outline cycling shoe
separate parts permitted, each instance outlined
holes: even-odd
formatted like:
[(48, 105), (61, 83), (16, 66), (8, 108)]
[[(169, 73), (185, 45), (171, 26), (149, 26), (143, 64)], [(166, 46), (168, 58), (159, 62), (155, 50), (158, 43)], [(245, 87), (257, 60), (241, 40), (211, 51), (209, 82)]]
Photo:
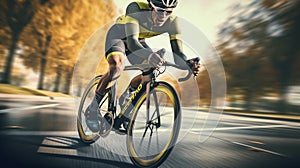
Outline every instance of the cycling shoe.
[(94, 109), (90, 108), (90, 105), (86, 110), (85, 115), (86, 123), (89, 129), (93, 132), (99, 132), (100, 128), (100, 125), (98, 117), (99, 112), (98, 109)]

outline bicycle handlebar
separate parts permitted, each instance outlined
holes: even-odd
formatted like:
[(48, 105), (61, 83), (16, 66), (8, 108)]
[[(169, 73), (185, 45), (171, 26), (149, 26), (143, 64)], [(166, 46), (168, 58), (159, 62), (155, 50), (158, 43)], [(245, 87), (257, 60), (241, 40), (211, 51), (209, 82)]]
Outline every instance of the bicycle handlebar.
[(188, 70), (188, 74), (184, 77), (178, 79), (179, 82), (182, 82), (188, 80), (192, 75), (193, 74), (191, 70), (190, 70), (185, 67), (179, 66), (179, 65), (168, 62), (165, 62), (165, 66), (169, 66), (174, 67), (181, 70)]
[[(188, 74), (184, 77), (178, 79), (179, 82), (182, 82), (187, 80), (191, 77), (193, 73), (192, 70), (186, 67), (185, 67), (166, 61), (164, 64), (164, 66), (167, 66), (174, 67), (181, 70), (188, 70)], [(154, 67), (149, 64), (134, 64), (136, 65), (125, 66), (124, 70), (140, 70), (142, 71), (153, 68)], [(166, 51), (163, 47), (162, 49), (158, 50), (157, 53), (158, 54), (163, 58), (164, 55)], [(198, 64), (200, 60), (198, 57), (197, 57), (192, 60)], [(195, 77), (194, 75), (194, 81), (195, 79), (196, 75)]]
[[(178, 81), (181, 82), (188, 80), (191, 76), (193, 74), (191, 70), (187, 69), (187, 67), (183, 67), (166, 61), (164, 64), (164, 66), (168, 66), (176, 68), (182, 70), (188, 70), (188, 74), (184, 77), (183, 78), (179, 78)], [(134, 64), (136, 65), (125, 66), (124, 70), (126, 71), (127, 70), (139, 70), (143, 71), (148, 69), (153, 68), (150, 64)]]

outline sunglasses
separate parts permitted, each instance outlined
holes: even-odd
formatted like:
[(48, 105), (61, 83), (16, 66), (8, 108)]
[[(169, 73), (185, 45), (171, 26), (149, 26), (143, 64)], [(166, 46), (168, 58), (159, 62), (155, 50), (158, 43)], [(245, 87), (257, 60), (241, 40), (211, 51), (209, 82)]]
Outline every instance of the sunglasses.
[(155, 6), (150, 0), (150, 5), (153, 7), (154, 11), (160, 14), (164, 14), (168, 15), (172, 14), (173, 10), (174, 9), (168, 10), (167, 10), (163, 8), (162, 8)]

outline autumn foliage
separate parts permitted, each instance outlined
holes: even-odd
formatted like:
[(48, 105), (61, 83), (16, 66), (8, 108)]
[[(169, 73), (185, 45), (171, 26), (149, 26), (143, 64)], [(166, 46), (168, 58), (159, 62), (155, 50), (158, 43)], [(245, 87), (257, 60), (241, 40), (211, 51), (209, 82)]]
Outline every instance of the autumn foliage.
[(24, 65), (39, 74), (39, 80), (37, 84), (37, 89), (48, 89), (51, 87), (56, 91), (60, 90), (67, 93), (69, 92), (72, 73), (78, 54), (87, 39), (97, 30), (112, 20), (116, 15), (115, 10), (115, 6), (112, 0), (78, 0), (74, 1), (70, 0), (65, 1), (57, 0), (5, 0), (0, 2), (0, 33), (1, 39), (0, 44), (2, 69), (4, 69), (1, 78), (2, 83), (13, 83), (13, 76), (19, 75), (23, 73), (15, 74), (13, 73), (15, 57), (17, 56), (22, 59)]

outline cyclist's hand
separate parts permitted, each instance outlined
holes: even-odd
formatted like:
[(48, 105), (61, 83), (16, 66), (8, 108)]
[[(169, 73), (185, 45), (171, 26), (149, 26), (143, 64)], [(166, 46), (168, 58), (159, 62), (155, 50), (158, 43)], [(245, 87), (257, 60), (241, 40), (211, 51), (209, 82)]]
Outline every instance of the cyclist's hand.
[(157, 68), (158, 69), (164, 64), (165, 60), (163, 58), (162, 59), (160, 55), (154, 52), (155, 53), (150, 54), (148, 58), (148, 64), (149, 64), (153, 67)]
[(198, 61), (194, 61), (193, 59), (189, 60), (188, 59), (188, 64), (189, 64), (192, 71), (194, 75), (194, 76), (198, 76), (198, 75), (200, 72), (200, 67), (201, 67)]

